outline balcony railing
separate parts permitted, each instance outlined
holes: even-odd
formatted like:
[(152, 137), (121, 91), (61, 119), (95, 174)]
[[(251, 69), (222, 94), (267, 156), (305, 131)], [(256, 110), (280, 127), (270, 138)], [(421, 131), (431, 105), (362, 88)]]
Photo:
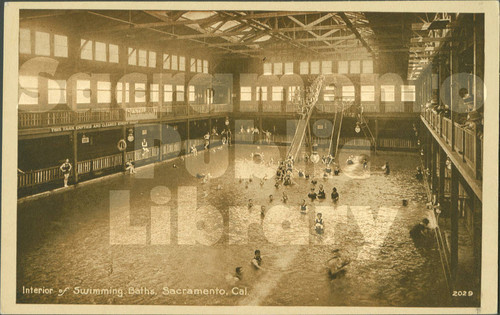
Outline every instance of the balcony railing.
[(63, 178), (63, 174), (59, 166), (55, 166), (47, 168), (41, 169), (18, 174), (18, 187), (29, 187), (50, 182), (61, 179)]
[(428, 122), (432, 129), (439, 137), (443, 139), (450, 151), (454, 151), (461, 157), (463, 162), (471, 169), (476, 178), (481, 178), (482, 174), (483, 142), (477, 135), (477, 131), (473, 129), (465, 127), (455, 122), (453, 125), (451, 119), (445, 117), (429, 109), (422, 112), (422, 117)]
[(169, 105), (161, 107), (152, 107), (146, 106), (142, 107), (122, 108), (93, 109), (73, 111), (69, 110), (63, 110), (40, 112), (18, 112), (18, 127), (22, 129), (59, 126), (66, 125), (86, 123), (124, 121), (149, 120), (153, 120), (161, 118), (168, 118), (186, 116), (194, 116), (212, 113), (221, 113), (230, 111), (230, 104), (214, 104), (206, 105)]

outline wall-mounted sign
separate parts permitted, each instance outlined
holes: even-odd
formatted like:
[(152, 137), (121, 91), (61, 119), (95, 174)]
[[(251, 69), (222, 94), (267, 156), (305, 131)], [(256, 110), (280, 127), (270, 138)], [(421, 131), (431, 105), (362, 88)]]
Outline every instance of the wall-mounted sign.
[(82, 144), (89, 143), (89, 137), (84, 135), (82, 137)]
[(133, 129), (129, 129), (128, 131), (129, 133), (127, 139), (129, 142), (133, 142), (135, 138), (133, 134)]
[(142, 131), (142, 135), (147, 135), (147, 129), (143, 129)]
[(55, 127), (50, 128), (51, 133), (52, 132), (59, 132), (77, 130), (93, 129), (100, 128), (113, 127), (127, 125), (137, 124), (139, 122), (137, 121), (126, 121), (124, 122), (111, 122), (99, 123), (83, 124), (67, 126)]

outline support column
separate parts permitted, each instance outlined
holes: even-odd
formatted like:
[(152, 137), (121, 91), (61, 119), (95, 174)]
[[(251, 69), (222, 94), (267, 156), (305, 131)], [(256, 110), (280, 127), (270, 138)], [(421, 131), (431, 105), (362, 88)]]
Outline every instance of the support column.
[(442, 206), (444, 202), (445, 183), (446, 181), (445, 182), (446, 155), (443, 149), (439, 147), (439, 186), (438, 197), (438, 201)]
[(263, 134), (263, 124), (262, 117), (259, 117), (259, 139), (260, 141), (263, 137), (262, 138)]
[(378, 123), (378, 119), (375, 119), (375, 142), (374, 146), (375, 154), (377, 153), (378, 137), (379, 132)]
[(163, 152), (162, 148), (163, 144), (163, 124), (161, 121), (159, 124), (159, 139), (158, 144), (159, 142), (159, 148), (158, 161), (162, 161), (163, 159)]
[(78, 167), (77, 161), (78, 163), (77, 155), (78, 135), (77, 131), (75, 130), (74, 130), (72, 135), (73, 141), (73, 163), (74, 182), (75, 184), (78, 183)]
[(186, 123), (187, 125), (187, 133), (186, 146), (185, 144), (186, 148), (186, 154), (189, 154), (190, 152), (190, 121), (188, 118)]
[[(126, 159), (127, 153), (126, 155), (127, 150), (126, 149), (122, 151), (122, 165), (124, 171), (126, 167)], [(127, 144), (127, 135), (126, 126), (122, 126), (121, 130), (122, 132), (122, 138)]]
[(451, 222), (451, 269), (452, 281), (456, 280), (457, 271), (458, 267), (458, 244), (459, 222), (458, 196), (459, 180), (459, 173), (455, 165), (452, 165), (451, 184), (451, 202), (450, 206)]

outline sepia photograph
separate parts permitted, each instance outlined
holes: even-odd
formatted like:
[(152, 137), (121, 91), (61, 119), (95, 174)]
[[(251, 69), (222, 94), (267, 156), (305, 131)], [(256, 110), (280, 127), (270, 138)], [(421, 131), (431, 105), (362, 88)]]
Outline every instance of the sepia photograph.
[(225, 312), (350, 313), (497, 313), (498, 130), (498, 2), (487, 1), (472, 5), (441, 1), (409, 3), (382, 1), (369, 3), (248, 3), (157, 2), (149, 3), (6, 3), (5, 38), (4, 89), (11, 97), (3, 102), (2, 255), (2, 313), (28, 312), (76, 313), (87, 312), (154, 313)]

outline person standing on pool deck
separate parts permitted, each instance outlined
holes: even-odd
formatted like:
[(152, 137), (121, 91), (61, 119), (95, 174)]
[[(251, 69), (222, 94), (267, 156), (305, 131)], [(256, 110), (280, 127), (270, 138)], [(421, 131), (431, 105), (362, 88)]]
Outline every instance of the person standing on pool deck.
[(204, 136), (205, 143), (204, 145), (204, 149), (208, 149), (210, 144), (210, 132), (207, 132)]
[(69, 163), (69, 159), (66, 159), (64, 163), (60, 166), (60, 170), (61, 170), (64, 176), (64, 187), (68, 187), (68, 181), (72, 167), (73, 166)]

